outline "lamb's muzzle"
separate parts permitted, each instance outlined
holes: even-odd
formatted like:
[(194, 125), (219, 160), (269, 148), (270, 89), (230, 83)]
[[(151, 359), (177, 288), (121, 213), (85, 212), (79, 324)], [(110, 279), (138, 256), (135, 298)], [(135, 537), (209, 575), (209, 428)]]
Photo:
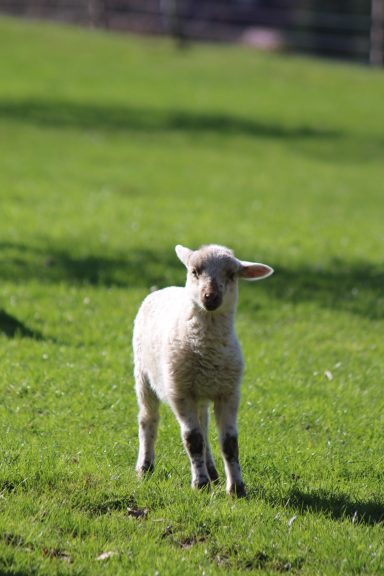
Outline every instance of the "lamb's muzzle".
[(215, 310), (221, 306), (223, 298), (217, 287), (213, 285), (212, 287), (207, 288), (203, 289), (201, 299), (206, 310), (211, 311)]

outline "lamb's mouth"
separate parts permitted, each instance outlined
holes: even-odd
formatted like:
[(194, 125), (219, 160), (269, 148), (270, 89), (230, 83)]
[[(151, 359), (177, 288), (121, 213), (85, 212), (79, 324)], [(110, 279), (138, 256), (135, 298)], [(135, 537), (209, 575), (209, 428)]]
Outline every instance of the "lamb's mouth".
[(203, 306), (206, 310), (211, 312), (216, 310), (220, 307), (222, 302), (220, 298), (217, 298), (217, 299), (210, 301), (205, 302), (204, 301)]

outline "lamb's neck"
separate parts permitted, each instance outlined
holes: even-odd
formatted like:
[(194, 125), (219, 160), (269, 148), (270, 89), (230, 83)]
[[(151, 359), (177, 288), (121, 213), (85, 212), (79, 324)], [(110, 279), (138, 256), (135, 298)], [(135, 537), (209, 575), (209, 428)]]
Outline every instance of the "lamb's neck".
[(188, 318), (188, 329), (197, 336), (204, 339), (214, 339), (219, 338), (220, 340), (230, 337), (234, 331), (234, 310), (224, 311), (219, 310), (211, 312), (205, 310), (194, 304), (193, 303)]

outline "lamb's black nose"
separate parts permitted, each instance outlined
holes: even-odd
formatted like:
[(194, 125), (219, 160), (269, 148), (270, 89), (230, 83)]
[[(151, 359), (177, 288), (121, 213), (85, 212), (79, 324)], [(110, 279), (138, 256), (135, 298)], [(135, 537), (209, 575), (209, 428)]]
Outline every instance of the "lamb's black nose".
[(207, 310), (212, 311), (216, 309), (220, 306), (221, 302), (221, 298), (219, 294), (215, 292), (207, 292), (203, 294), (203, 302), (204, 306)]

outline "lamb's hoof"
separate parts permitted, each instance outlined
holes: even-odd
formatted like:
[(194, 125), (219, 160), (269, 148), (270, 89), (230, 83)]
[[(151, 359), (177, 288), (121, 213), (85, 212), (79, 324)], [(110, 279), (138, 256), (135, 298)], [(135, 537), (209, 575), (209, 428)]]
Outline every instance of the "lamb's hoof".
[(153, 463), (145, 462), (143, 463), (145, 464), (139, 465), (136, 468), (136, 473), (138, 477), (139, 478), (143, 478), (153, 473), (154, 469), (154, 467)]
[(202, 490), (209, 490), (210, 488), (210, 480), (206, 477), (199, 480), (194, 480), (192, 483), (192, 487), (193, 489)]
[(227, 491), (228, 494), (239, 498), (243, 498), (247, 496), (245, 486), (243, 482), (231, 485)]

